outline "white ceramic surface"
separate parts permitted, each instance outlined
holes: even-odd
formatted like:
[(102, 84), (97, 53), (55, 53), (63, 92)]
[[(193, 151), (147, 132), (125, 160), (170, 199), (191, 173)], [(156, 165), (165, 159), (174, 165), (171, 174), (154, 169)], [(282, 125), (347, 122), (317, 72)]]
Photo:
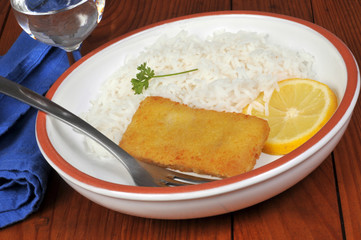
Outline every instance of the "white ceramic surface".
[(136, 54), (145, 46), (153, 43), (163, 33), (173, 36), (182, 30), (205, 37), (215, 31), (222, 30), (234, 32), (243, 30), (269, 34), (270, 41), (294, 49), (307, 51), (315, 56), (315, 68), (318, 79), (331, 87), (338, 96), (339, 106), (335, 114), (325, 126), (311, 139), (299, 148), (284, 156), (271, 156), (263, 154), (255, 169), (245, 174), (222, 180), (194, 186), (167, 188), (149, 188), (132, 186), (131, 179), (123, 167), (116, 160), (106, 163), (98, 160), (91, 154), (87, 153), (83, 137), (64, 124), (40, 113), (37, 120), (37, 136), (40, 149), (49, 163), (62, 177), (65, 181), (77, 191), (93, 201), (114, 210), (133, 215), (152, 218), (179, 219), (211, 216), (241, 209), (272, 197), (289, 188), (313, 171), (331, 152), (342, 136), (347, 126), (358, 97), (360, 84), (358, 68), (352, 54), (340, 40), (325, 29), (305, 21), (286, 16), (259, 12), (234, 11), (198, 14), (165, 21), (143, 28), (116, 39), (87, 55), (61, 76), (48, 93), (48, 97), (77, 114), (83, 114), (90, 106), (90, 100), (95, 98), (102, 83), (121, 65), (128, 54)]

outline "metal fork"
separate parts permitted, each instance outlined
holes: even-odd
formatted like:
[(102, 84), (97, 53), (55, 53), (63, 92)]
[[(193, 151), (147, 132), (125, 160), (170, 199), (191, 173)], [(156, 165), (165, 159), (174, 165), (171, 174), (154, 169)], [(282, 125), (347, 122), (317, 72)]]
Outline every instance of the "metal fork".
[(213, 181), (215, 179), (197, 177), (184, 174), (165, 168), (160, 167), (137, 160), (100, 132), (88, 123), (69, 111), (41, 95), (12, 81), (0, 76), (0, 92), (27, 104), (52, 116), (62, 121), (85, 134), (95, 140), (116, 157), (126, 168), (132, 177), (134, 182), (138, 186), (147, 186), (151, 187), (168, 186), (179, 186), (197, 184)]

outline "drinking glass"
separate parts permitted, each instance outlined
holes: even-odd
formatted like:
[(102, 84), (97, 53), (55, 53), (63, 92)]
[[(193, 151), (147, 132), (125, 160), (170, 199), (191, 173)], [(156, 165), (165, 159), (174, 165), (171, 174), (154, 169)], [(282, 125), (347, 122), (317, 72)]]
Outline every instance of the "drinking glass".
[(84, 39), (92, 32), (99, 22), (101, 20), (105, 4), (105, 0), (10, 0), (16, 18), (19, 24), (25, 32), (29, 34), (33, 38), (49, 45), (55, 46), (64, 49), (70, 57), (71, 53), (79, 49), (80, 46)]

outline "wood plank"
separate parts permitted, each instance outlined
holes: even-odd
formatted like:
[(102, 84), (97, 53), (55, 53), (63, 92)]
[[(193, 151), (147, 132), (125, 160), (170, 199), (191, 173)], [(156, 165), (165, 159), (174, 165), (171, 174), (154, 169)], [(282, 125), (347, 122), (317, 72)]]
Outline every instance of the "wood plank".
[(0, 36), (1, 36), (4, 26), (10, 10), (10, 5), (9, 1), (1, 1), (0, 4)]
[[(115, 212), (100, 206), (83, 197), (69, 187), (57, 174), (52, 173), (45, 198), (39, 210), (24, 221), (8, 227), (0, 231), (0, 239), (24, 239), (28, 240), (35, 239), (231, 239), (232, 214), (202, 219), (171, 221), (138, 218)], [(145, 6), (145, 1), (126, 0), (120, 1), (108, 0), (103, 19), (96, 30), (84, 43), (82, 50), (86, 53), (115, 37), (142, 26), (169, 18), (200, 12), (230, 9), (230, 2), (221, 0), (202, 1), (180, 0), (175, 1), (159, 0), (147, 1)], [(1, 51), (6, 52), (21, 31), (12, 15), (5, 27), (7, 37), (0, 37)]]
[[(246, 239), (250, 238), (259, 239), (342, 239), (342, 228), (339, 216), (336, 186), (334, 180), (334, 174), (332, 160), (330, 156), (325, 162), (308, 177), (287, 191), (269, 200), (247, 209), (235, 213), (234, 218), (234, 239)], [(235, 0), (233, 3), (233, 8), (239, 10), (257, 10), (271, 12), (293, 16), (312, 22), (313, 18), (312, 4), (310, 0), (287, 1), (267, 0)]]
[(312, 12), (311, 0), (295, 0), (291, 1), (273, 0), (232, 0), (232, 10), (242, 10), (263, 11), (292, 16), (304, 19), (312, 22), (313, 17)]
[[(361, 105), (357, 103), (353, 116), (344, 136), (334, 151), (336, 170), (344, 223), (346, 239), (361, 239), (361, 167), (360, 163), (361, 149), (361, 129), (360, 125), (361, 119)], [(361, 21), (360, 17), (361, 5), (359, 1), (317, 0), (313, 0), (313, 6), (315, 13), (315, 22), (320, 25), (328, 29), (344, 41), (349, 48), (353, 53), (358, 63), (361, 63), (361, 48), (360, 44), (361, 28)]]
[(345, 231), (347, 239), (361, 239), (361, 168), (360, 164), (361, 148), (361, 138), (360, 140), (361, 132), (360, 126), (361, 116), (361, 107), (358, 103), (349, 126), (340, 142), (334, 152), (337, 177), (343, 216)]
[(0, 42), (0, 55), (1, 55), (5, 54), (18, 37), (22, 30), (21, 28), (18, 24), (16, 20), (12, 10), (10, 10), (8, 15), (3, 31), (1, 35)]
[(324, 163), (306, 178), (288, 190), (271, 199), (249, 208), (234, 213), (234, 239), (331, 239), (342, 239), (342, 232), (338, 209), (337, 196), (335, 189), (335, 184), (332, 172), (333, 172), (332, 158), (330, 156)]
[(133, 0), (125, 0), (123, 1), (108, 1), (107, 0), (103, 18), (97, 27), (84, 43), (82, 47), (82, 54), (85, 54), (116, 37), (120, 36), (128, 32), (153, 23), (168, 19), (196, 13), (231, 9), (230, 1), (216, 0), (192, 0), (176, 0), (172, 1), (156, 0), (151, 1)]
[(56, 174), (52, 174), (48, 190), (44, 201), (40, 210), (32, 215), (24, 222), (3, 229), (0, 233), (0, 239), (15, 239), (19, 240), (44, 239), (111, 239), (188, 239), (192, 240), (205, 239), (231, 239), (231, 214), (201, 219), (185, 220), (175, 220), (171, 221), (140, 218), (119, 213), (105, 208), (90, 201), (74, 191)]
[[(56, 174), (52, 175), (47, 194), (40, 210), (21, 223), (16, 224), (0, 231), (0, 239), (130, 239), (231, 239), (233, 234), (235, 239), (342, 239), (341, 224), (338, 217), (337, 198), (334, 184), (332, 159), (328, 158), (317, 170), (304, 180), (289, 190), (269, 200), (252, 207), (234, 213), (210, 218), (178, 221), (155, 220), (132, 217), (106, 209), (84, 198), (67, 186)], [(169, 18), (198, 12), (230, 9), (230, 1), (194, 1), (186, 0), (164, 1), (158, 0), (148, 1), (146, 7), (142, 5), (144, 1), (125, 0), (121, 1), (108, 0), (104, 18), (92, 35), (86, 40), (83, 46), (84, 54), (115, 37), (142, 26)], [(356, 13), (360, 12), (356, 1), (343, 3), (336, 0), (330, 1), (317, 1), (305, 0), (293, 1), (259, 0), (236, 0), (232, 5), (234, 9), (270, 11), (290, 15), (312, 21), (313, 15), (310, 9), (314, 8), (316, 22), (337, 33), (350, 47), (360, 61), (358, 39), (360, 28)], [(346, 234), (349, 239), (360, 237), (360, 175), (360, 167), (357, 161), (360, 151), (360, 128), (358, 124), (360, 116), (360, 106), (358, 105), (348, 131), (335, 151), (335, 158), (345, 222)], [(0, 54), (5, 52), (21, 31), (14, 18), (10, 16), (5, 28), (5, 34), (0, 39)], [(335, 13), (341, 16), (346, 9), (352, 13), (345, 19), (332, 19)], [(355, 24), (353, 33), (350, 26), (346, 30), (339, 28), (346, 22)], [(234, 220), (234, 232), (231, 231), (232, 216)]]

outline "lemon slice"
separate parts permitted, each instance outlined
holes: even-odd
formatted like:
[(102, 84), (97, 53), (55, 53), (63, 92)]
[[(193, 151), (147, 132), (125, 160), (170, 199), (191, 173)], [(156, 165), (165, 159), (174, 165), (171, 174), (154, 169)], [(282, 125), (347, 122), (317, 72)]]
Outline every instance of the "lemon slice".
[[(267, 110), (262, 94), (252, 103), (244, 109), (244, 113), (248, 113), (268, 120), (270, 128), (270, 133), (264, 147), (263, 152), (270, 154), (277, 155), (287, 154), (304, 143), (320, 130), (321, 127), (331, 118), (337, 107), (337, 98), (333, 91), (326, 85), (317, 81), (309, 79), (288, 79), (279, 82), (279, 91), (274, 91), (270, 99)], [(263, 110), (250, 106), (258, 106), (263, 106)]]

